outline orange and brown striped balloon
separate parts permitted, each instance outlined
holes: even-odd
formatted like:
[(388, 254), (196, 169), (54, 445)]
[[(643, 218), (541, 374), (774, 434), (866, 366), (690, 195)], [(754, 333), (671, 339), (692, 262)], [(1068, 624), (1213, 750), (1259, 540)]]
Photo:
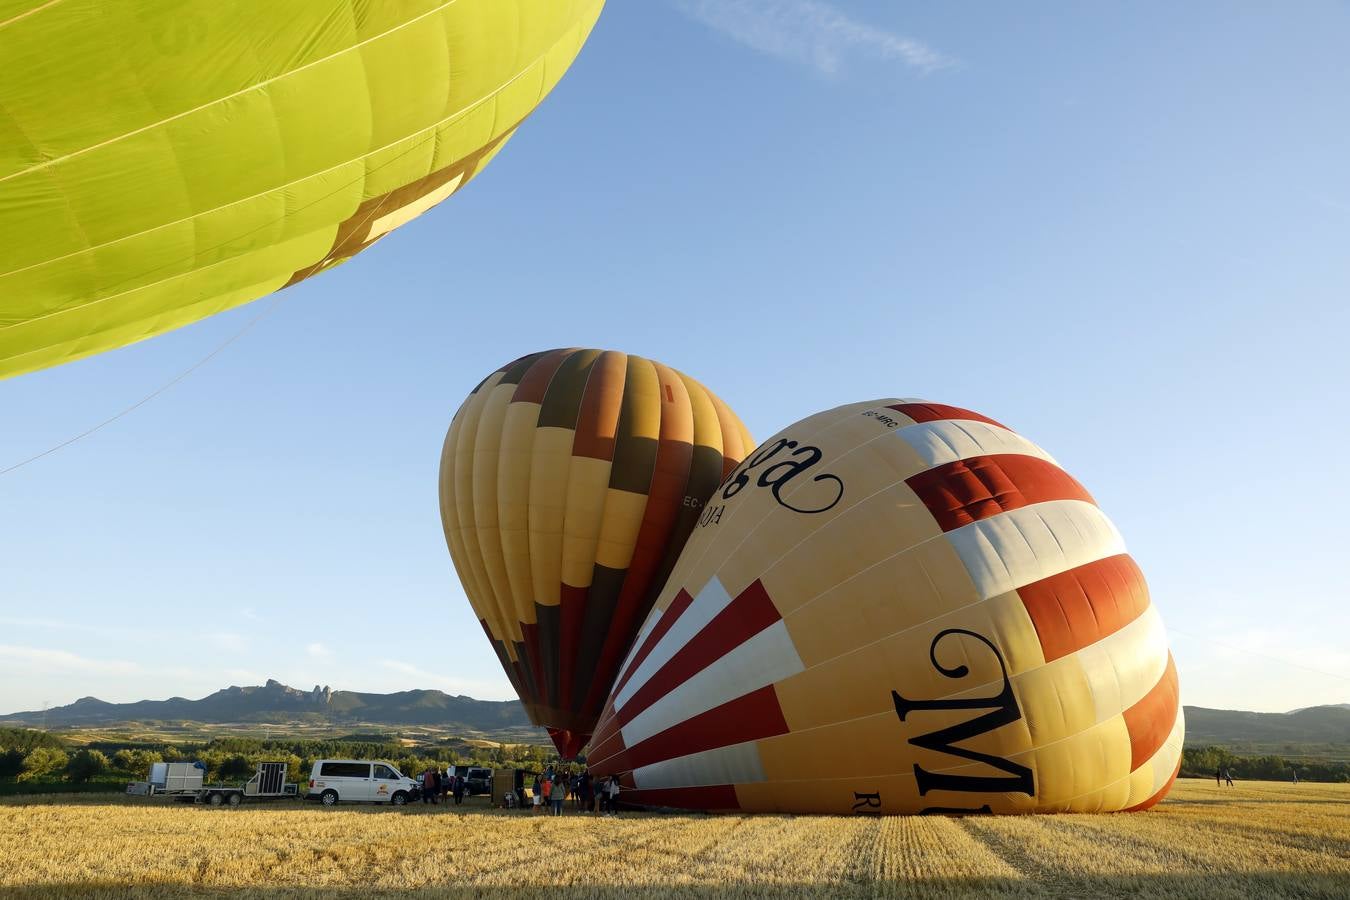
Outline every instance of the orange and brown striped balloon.
[(915, 400), (884, 399), (833, 408), (790, 426), (755, 450), (714, 493), (625, 662), (587, 754), (595, 773), (619, 776), (631, 803), (682, 808), (854, 814), (1103, 811), (1145, 809), (1164, 797), (1178, 771), (1183, 733), (1177, 678), (1159, 616), (1120, 535), (1086, 490), (1037, 445), (991, 419), (965, 409)]
[(445, 440), (440, 467), (440, 505), (447, 544), (467, 595), (532, 721), (548, 728), (564, 757), (575, 756), (590, 736), (621, 659), (656, 598), (708, 497), (754, 446), (748, 431), (726, 404), (693, 379), (658, 362), (614, 351), (560, 349), (526, 356), (503, 367), (481, 382), (455, 415)]

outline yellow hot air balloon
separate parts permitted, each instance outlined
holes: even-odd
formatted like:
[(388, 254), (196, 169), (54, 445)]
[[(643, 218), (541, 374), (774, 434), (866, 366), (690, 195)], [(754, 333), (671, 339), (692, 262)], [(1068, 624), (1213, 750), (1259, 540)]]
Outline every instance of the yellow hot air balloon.
[(224, 3), (214, 0), (17, 0), (0, 6), (0, 377), (23, 373), (138, 341), (276, 291), (343, 261), (458, 190), (481, 170), (568, 69), (600, 12), (604, 0), (405, 0), (371, 3), (336, 0)]
[(617, 668), (710, 495), (753, 445), (743, 423), (722, 401), (693, 379), (657, 362), (610, 350), (557, 350), (525, 356), (491, 374), (474, 391), (456, 413), (445, 440), (440, 469), (440, 511), (450, 552), (468, 597), (532, 721), (548, 727), (563, 756), (573, 757), (589, 738)]
[(844, 814), (1097, 811), (1145, 809), (1163, 798), (1178, 772), (1183, 734), (1177, 679), (1160, 618), (1119, 534), (1084, 488), (1038, 446), (989, 418), (964, 409), (916, 400), (891, 399), (841, 406), (793, 424), (754, 451), (713, 495), (623, 667), (587, 754), (595, 773), (619, 776), (632, 803), (685, 808)]

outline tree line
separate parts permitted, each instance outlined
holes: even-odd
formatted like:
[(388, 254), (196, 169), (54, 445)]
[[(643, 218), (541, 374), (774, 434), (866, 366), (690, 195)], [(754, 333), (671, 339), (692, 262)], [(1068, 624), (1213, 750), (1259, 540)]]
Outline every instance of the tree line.
[(116, 783), (146, 779), (154, 762), (200, 762), (206, 765), (208, 782), (239, 782), (251, 777), (260, 761), (287, 762), (289, 779), (303, 783), (308, 779), (315, 761), (328, 758), (379, 759), (393, 763), (403, 774), (415, 775), (433, 767), (443, 769), (450, 765), (477, 765), (538, 771), (550, 764), (559, 764), (557, 754), (537, 745), (526, 744), (473, 748), (466, 752), (446, 744), (409, 746), (396, 739), (378, 735), (353, 735), (351, 740), (220, 738), (206, 742), (96, 741), (76, 746), (53, 734), (28, 729), (0, 728), (0, 780), (29, 788), (54, 784), (87, 785), (99, 782)]
[(1235, 779), (1282, 781), (1292, 781), (1295, 773), (1300, 781), (1350, 783), (1350, 761), (1290, 759), (1276, 755), (1242, 756), (1220, 747), (1183, 748), (1181, 776), (1214, 778), (1217, 770), (1227, 769)]
[[(99, 782), (113, 784), (146, 778), (154, 762), (202, 762), (207, 768), (207, 779), (212, 782), (237, 782), (250, 778), (260, 761), (285, 761), (290, 779), (305, 783), (316, 760), (330, 758), (379, 759), (391, 762), (404, 774), (415, 775), (433, 767), (443, 769), (449, 765), (474, 765), (542, 771), (547, 765), (559, 766), (561, 761), (553, 749), (531, 744), (503, 745), (462, 750), (447, 743), (409, 746), (389, 735), (353, 735), (337, 739), (293, 739), (219, 738), (207, 742), (97, 741), (77, 746), (54, 734), (30, 729), (0, 728), (0, 784), (8, 783), (28, 789), (51, 784), (88, 785)], [(1181, 774), (1186, 777), (1213, 777), (1217, 769), (1226, 769), (1237, 779), (1291, 781), (1295, 773), (1300, 781), (1350, 783), (1350, 761), (1290, 759), (1276, 755), (1244, 756), (1216, 746), (1183, 749)]]

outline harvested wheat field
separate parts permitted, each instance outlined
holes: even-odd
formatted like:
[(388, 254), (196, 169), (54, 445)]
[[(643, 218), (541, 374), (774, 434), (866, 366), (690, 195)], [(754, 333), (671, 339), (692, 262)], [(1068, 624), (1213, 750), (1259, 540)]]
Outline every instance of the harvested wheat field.
[(13, 799), (0, 803), (0, 897), (161, 897), (217, 893), (259, 897), (363, 897), (406, 893), (421, 897), (802, 897), (823, 895), (853, 897), (1350, 897), (1350, 785), (1254, 783), (1224, 790), (1200, 781), (1180, 781), (1170, 799), (1151, 812), (1139, 814), (950, 819), (930, 817), (867, 819), (767, 816), (632, 815), (606, 820), (571, 814), (560, 820), (514, 812), (436, 807), (322, 809), (292, 805), (223, 810), (125, 799)]

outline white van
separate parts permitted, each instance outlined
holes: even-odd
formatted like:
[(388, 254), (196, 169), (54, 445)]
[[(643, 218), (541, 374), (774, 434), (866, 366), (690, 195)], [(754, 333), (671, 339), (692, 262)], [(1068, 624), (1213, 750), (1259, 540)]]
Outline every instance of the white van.
[(340, 802), (388, 802), (398, 806), (405, 805), (417, 790), (417, 782), (401, 774), (392, 764), (382, 761), (358, 760), (317, 760), (313, 766), (306, 799), (316, 800), (326, 806), (332, 806)]

